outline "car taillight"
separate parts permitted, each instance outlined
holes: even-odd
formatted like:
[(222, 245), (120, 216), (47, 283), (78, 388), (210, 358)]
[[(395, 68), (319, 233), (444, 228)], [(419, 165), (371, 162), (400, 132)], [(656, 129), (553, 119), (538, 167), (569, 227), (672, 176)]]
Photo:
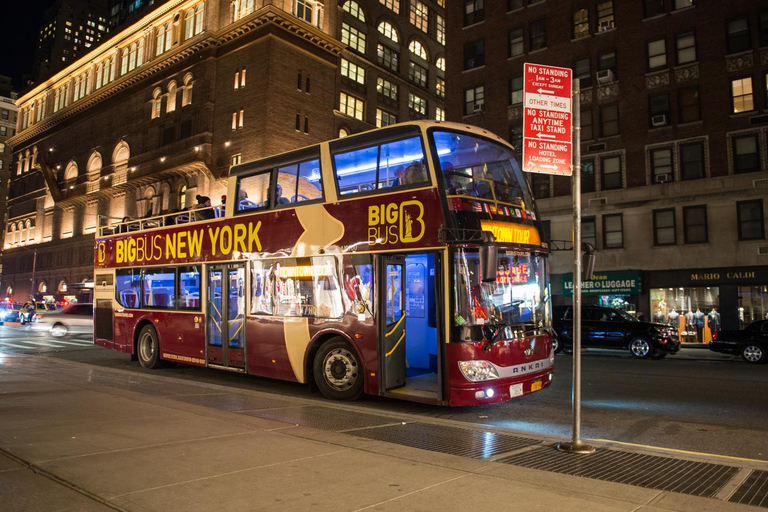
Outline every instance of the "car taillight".
[(712, 338), (713, 340), (717, 340), (719, 333), (719, 331), (715, 331), (717, 332), (713, 333)]

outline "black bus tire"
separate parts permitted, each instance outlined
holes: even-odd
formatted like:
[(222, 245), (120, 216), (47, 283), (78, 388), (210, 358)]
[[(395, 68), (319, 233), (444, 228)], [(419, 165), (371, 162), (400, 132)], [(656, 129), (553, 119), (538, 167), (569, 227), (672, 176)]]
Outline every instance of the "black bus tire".
[(336, 400), (356, 400), (363, 396), (363, 385), (364, 377), (363, 370), (359, 357), (351, 346), (344, 339), (336, 337), (326, 342), (318, 349), (313, 362), (313, 371), (314, 379), (321, 393), (328, 398)]
[(154, 328), (150, 325), (146, 325), (141, 330), (138, 337), (136, 350), (138, 359), (142, 367), (148, 369), (156, 369), (162, 366), (162, 362), (160, 358), (159, 342), (157, 334)]

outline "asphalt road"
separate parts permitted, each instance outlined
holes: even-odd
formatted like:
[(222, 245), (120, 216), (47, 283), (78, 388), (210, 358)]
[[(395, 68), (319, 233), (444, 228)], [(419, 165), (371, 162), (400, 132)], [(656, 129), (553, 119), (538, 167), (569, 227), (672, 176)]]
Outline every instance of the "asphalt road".
[[(583, 355), (582, 439), (601, 439), (712, 454), (768, 460), (768, 365), (750, 365), (738, 359), (712, 354), (705, 350), (689, 348), (679, 355), (656, 361), (636, 360), (624, 355), (590, 354)], [(533, 395), (500, 405), (466, 408), (445, 408), (372, 397), (355, 403), (355, 407), (449, 419), (509, 429), (531, 435), (545, 435), (566, 440), (571, 437), (572, 427), (571, 399), (572, 357), (559, 354), (556, 359), (556, 375), (551, 387)], [(0, 327), (0, 353), (28, 353), (77, 361), (97, 366), (143, 372), (138, 363), (131, 363), (127, 355), (92, 346), (85, 336), (55, 338), (10, 324)], [(323, 402), (325, 398), (303, 385), (180, 365), (157, 370), (167, 377), (198, 380), (226, 386), (297, 396)]]

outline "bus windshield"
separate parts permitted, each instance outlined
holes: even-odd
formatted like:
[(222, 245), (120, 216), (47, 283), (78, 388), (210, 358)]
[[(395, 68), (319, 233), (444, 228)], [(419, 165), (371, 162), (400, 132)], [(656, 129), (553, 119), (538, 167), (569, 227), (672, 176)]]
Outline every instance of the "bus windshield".
[(458, 326), (476, 326), (489, 325), (518, 328), (525, 330), (548, 328), (551, 323), (551, 319), (548, 288), (546, 278), (546, 259), (543, 255), (513, 251), (499, 251), (496, 282), (482, 282), (479, 250), (463, 249), (456, 252), (454, 256), (454, 304), (453, 323)]
[(529, 207), (533, 204), (528, 192), (521, 169), (511, 149), (482, 138), (463, 133), (440, 131), (431, 131), (447, 195), (460, 195), (471, 196), (517, 206)]

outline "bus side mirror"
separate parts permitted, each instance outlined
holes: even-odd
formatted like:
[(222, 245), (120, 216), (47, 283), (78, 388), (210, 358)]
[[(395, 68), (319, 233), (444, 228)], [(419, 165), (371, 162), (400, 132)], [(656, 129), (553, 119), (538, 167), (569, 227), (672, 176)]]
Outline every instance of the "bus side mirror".
[(491, 245), (484, 245), (480, 247), (480, 256), (482, 276), (482, 282), (496, 282), (497, 270), (498, 247)]
[(582, 251), (585, 255), (585, 260), (582, 261), (583, 279), (584, 281), (591, 280), (594, 273), (596, 257), (596, 252), (595, 247), (588, 243), (582, 243)]

